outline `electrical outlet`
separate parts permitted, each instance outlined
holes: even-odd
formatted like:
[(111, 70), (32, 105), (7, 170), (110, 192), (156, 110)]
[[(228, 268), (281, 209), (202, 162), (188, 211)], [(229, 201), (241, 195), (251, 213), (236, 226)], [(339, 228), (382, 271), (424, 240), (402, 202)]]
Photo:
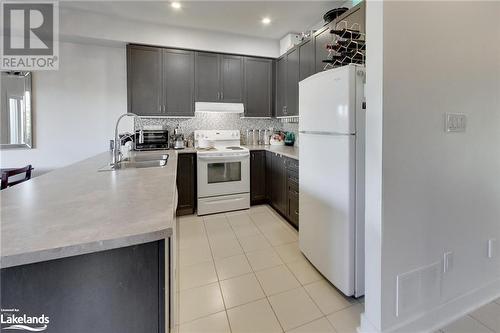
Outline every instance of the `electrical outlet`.
[(443, 273), (447, 273), (451, 271), (453, 267), (453, 252), (445, 252), (443, 256)]
[(448, 132), (465, 132), (466, 128), (466, 115), (464, 114), (452, 113), (446, 113), (445, 116), (445, 131)]
[(496, 244), (496, 239), (489, 239), (487, 244), (487, 256), (490, 260), (491, 259), (495, 256)]

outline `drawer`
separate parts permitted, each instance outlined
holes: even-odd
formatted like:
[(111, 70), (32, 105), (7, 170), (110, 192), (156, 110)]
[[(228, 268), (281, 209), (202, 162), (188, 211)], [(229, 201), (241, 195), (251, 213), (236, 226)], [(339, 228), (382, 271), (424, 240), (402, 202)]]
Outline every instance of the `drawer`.
[(299, 180), (299, 175), (298, 170), (295, 170), (287, 169), (287, 178), (296, 181), (298, 184)]

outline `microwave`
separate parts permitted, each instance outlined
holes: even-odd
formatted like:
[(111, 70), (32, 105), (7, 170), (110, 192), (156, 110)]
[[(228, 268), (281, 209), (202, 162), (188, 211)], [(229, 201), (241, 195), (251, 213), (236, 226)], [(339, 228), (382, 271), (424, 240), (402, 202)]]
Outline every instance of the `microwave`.
[(169, 139), (168, 130), (144, 130), (143, 133), (144, 138), (143, 143), (139, 143), (139, 131), (136, 131), (135, 136), (135, 150), (141, 151), (156, 150), (162, 150), (169, 149)]

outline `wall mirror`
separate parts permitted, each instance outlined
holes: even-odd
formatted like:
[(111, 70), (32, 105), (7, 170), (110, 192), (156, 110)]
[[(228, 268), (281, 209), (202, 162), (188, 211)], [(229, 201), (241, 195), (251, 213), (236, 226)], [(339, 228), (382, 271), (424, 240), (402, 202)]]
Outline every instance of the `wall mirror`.
[(32, 135), (31, 91), (31, 72), (1, 72), (0, 88), (1, 94), (0, 103), (1, 101), (0, 120), (0, 149), (28, 148), (32, 148), (33, 144)]

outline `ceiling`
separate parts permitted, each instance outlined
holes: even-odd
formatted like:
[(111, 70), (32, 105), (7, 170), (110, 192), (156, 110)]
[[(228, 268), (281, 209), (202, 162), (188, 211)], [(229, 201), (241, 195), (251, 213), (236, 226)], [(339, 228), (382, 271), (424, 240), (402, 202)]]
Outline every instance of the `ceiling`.
[[(129, 20), (182, 27), (202, 29), (264, 38), (279, 39), (290, 32), (301, 32), (321, 21), (324, 13), (330, 9), (338, 7), (346, 0), (336, 0), (332, 1), (181, 1), (182, 8), (178, 10), (172, 8), (169, 1), (78, 1), (59, 2), (61, 7), (88, 11)], [(272, 21), (267, 27), (261, 23), (262, 17), (269, 17)]]

